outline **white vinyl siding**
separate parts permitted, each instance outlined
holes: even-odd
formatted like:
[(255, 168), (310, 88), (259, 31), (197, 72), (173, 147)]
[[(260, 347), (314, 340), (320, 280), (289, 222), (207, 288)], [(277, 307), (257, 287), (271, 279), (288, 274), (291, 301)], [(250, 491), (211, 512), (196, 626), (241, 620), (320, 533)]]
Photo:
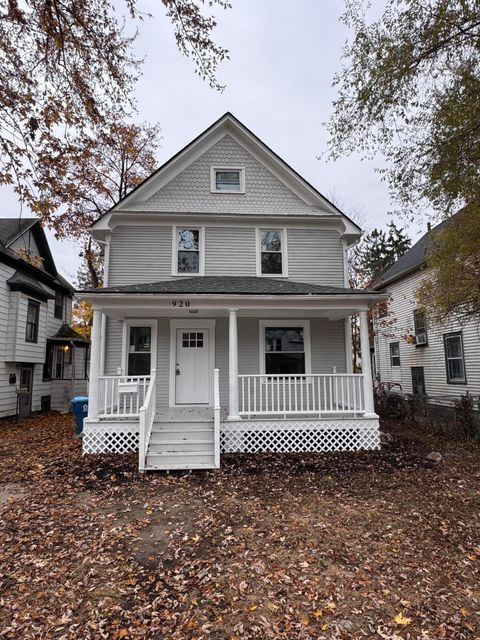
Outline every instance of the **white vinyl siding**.
[[(440, 326), (435, 325), (427, 316), (428, 336), (428, 346), (420, 349), (414, 344), (408, 344), (401, 336), (414, 334), (414, 310), (418, 307), (413, 293), (419, 286), (423, 277), (429, 277), (424, 271), (419, 271), (390, 285), (387, 289), (392, 299), (388, 306), (389, 314), (388, 320), (394, 319), (394, 323), (385, 330), (385, 335), (376, 335), (375, 340), (376, 359), (381, 381), (394, 381), (389, 360), (389, 342), (399, 340), (401, 365), (399, 371), (399, 379), (405, 392), (412, 393), (411, 367), (424, 367), (425, 386), (426, 394), (433, 397), (456, 396), (468, 392), (474, 395), (480, 395), (480, 343), (478, 321), (470, 321), (463, 325), (454, 318)], [(462, 331), (466, 379), (468, 383), (460, 385), (450, 384), (447, 381), (443, 335), (457, 331)]]

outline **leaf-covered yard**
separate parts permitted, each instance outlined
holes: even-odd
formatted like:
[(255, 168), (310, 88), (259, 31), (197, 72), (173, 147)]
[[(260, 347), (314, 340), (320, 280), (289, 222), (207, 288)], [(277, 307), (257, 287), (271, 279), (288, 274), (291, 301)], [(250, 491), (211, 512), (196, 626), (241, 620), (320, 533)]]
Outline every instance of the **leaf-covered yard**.
[[(480, 638), (480, 446), (438, 439), (391, 426), (395, 440), (378, 453), (313, 455), (224, 457), (221, 471), (138, 475), (135, 456), (109, 456), (81, 457), (79, 441), (73, 439), (72, 417), (52, 414), (20, 422), (0, 424), (0, 499), (3, 508), (0, 526), (0, 639), (36, 638), (112, 639), (131, 638), (199, 640), (362, 638), (405, 639)], [(442, 451), (444, 462), (430, 463), (425, 457), (432, 450)]]

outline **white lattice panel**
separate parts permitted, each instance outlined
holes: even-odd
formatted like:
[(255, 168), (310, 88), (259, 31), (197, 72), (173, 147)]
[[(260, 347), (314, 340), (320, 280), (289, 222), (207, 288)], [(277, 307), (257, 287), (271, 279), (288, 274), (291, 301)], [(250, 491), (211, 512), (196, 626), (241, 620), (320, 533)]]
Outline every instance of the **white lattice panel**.
[(104, 453), (128, 453), (134, 451), (138, 451), (139, 443), (139, 434), (138, 427), (131, 426), (111, 425), (97, 424), (99, 425), (85, 425), (82, 440), (83, 454)]
[(380, 440), (378, 419), (352, 419), (350, 420), (294, 421), (263, 421), (222, 422), (221, 427), (220, 445), (222, 453), (295, 452), (318, 452), (374, 450), (380, 448)]

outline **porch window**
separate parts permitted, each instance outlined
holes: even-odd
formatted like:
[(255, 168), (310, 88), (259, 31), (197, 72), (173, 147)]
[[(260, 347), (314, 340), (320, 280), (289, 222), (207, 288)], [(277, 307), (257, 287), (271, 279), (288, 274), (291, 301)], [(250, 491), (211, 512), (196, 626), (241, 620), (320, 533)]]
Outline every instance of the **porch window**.
[(70, 379), (72, 374), (73, 354), (73, 347), (70, 345), (61, 345), (48, 342), (47, 344), (46, 357), (43, 369), (43, 380), (60, 379)]
[(304, 330), (304, 326), (278, 327), (265, 327), (265, 373), (273, 375), (290, 374), (305, 374), (305, 363)]
[(390, 363), (392, 367), (400, 367), (400, 351), (399, 342), (393, 342), (389, 344), (390, 348)]
[(201, 229), (185, 228), (176, 228), (176, 263), (174, 273), (175, 275), (192, 274), (201, 274), (201, 257), (200, 253), (201, 233)]
[(443, 336), (445, 353), (447, 378), (447, 382), (450, 383), (465, 384), (466, 382), (465, 366), (463, 345), (462, 332), (452, 332)]
[(25, 341), (32, 343), (38, 343), (39, 316), (40, 308), (40, 303), (37, 301), (29, 299), (28, 304), (26, 326), (26, 330)]
[(284, 232), (280, 229), (272, 229), (268, 230), (260, 230), (259, 247), (259, 275), (286, 275), (284, 251)]
[(136, 376), (150, 375), (151, 369), (151, 338), (152, 328), (149, 326), (132, 326), (130, 329), (129, 343), (128, 362), (128, 368), (127, 375)]

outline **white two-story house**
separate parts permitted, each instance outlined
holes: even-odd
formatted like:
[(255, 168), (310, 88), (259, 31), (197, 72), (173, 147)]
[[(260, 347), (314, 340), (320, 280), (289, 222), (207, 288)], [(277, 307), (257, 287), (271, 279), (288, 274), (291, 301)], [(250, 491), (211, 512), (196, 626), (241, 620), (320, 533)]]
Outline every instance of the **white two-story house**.
[(427, 309), (420, 308), (414, 295), (424, 279), (430, 277), (427, 261), (428, 246), (434, 234), (440, 232), (446, 223), (444, 222), (424, 234), (410, 249), (385, 271), (374, 286), (375, 290), (385, 290), (389, 295), (389, 303), (383, 306), (383, 313), (387, 323), (386, 328), (382, 328), (382, 318), (377, 319), (374, 339), (376, 371), (379, 381), (383, 383), (398, 383), (406, 393), (422, 397), (435, 405), (451, 405), (455, 399), (468, 393), (476, 399), (480, 398), (480, 318), (473, 317), (466, 321), (455, 315), (441, 322), (430, 317)]
[(0, 218), (0, 418), (18, 415), (24, 417), (35, 411), (54, 409), (67, 412), (72, 396), (86, 393), (88, 352), (89, 342), (71, 328), (73, 288), (57, 271), (45, 234), (37, 218)]
[(228, 112), (93, 224), (91, 234), (105, 249), (105, 288), (79, 292), (91, 301), (94, 309), (88, 417), (85, 422), (83, 444), (85, 453), (139, 449), (139, 469), (186, 469), (219, 467), (221, 452), (289, 452), (373, 449), (379, 447), (379, 423), (374, 411), (370, 368), (362, 374), (352, 374), (349, 315), (360, 312), (363, 350), (369, 352), (366, 312), (369, 305), (385, 298), (384, 294), (347, 288), (346, 251), (362, 235), (359, 228)]

